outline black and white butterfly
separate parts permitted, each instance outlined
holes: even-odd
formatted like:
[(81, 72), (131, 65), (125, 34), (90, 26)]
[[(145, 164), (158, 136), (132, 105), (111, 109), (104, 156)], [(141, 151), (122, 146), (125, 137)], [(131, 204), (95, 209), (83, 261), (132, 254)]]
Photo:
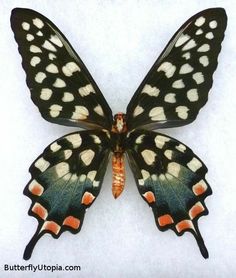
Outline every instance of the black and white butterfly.
[(198, 228), (197, 219), (208, 212), (203, 200), (213, 192), (205, 179), (207, 168), (199, 158), (184, 144), (166, 135), (152, 131), (152, 129), (176, 127), (191, 123), (207, 100), (209, 91), (212, 86), (212, 78), (217, 65), (217, 60), (227, 22), (227, 16), (223, 8), (213, 8), (202, 11), (192, 17), (177, 31), (138, 88), (127, 107), (126, 114), (118, 113), (113, 117), (112, 112), (104, 97), (83, 63), (66, 38), (50, 20), (33, 10), (16, 8), (12, 12), (11, 23), (22, 59), (22, 64), (27, 76), (27, 84), (31, 92), (31, 97), (45, 119), (54, 123), (85, 128), (89, 130), (75, 132), (62, 137), (49, 145), (30, 167), (31, 179), (23, 192), (33, 200), (29, 212), (39, 220), (38, 229), (26, 248), (23, 259), (29, 259), (36, 243), (44, 233), (49, 233), (57, 239), (65, 229), (77, 234), (81, 228), (85, 212), (98, 196), (110, 155), (112, 153), (113, 177), (113, 194), (116, 199), (122, 191), (125, 184), (124, 153), (126, 153), (141, 196), (152, 208), (157, 226), (161, 231), (172, 229), (177, 235), (181, 235), (186, 231), (190, 231), (196, 239), (203, 257), (208, 258), (208, 253)]

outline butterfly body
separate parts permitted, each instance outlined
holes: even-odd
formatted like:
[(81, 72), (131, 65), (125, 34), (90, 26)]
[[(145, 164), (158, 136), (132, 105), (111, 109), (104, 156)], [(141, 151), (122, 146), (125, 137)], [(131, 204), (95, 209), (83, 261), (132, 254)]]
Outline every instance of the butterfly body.
[(115, 199), (122, 193), (125, 183), (125, 172), (124, 155), (126, 154), (140, 194), (143, 199), (152, 209), (157, 227), (162, 231), (171, 229), (179, 236), (188, 230), (195, 237), (203, 257), (208, 258), (208, 252), (198, 228), (198, 218), (209, 213), (204, 201), (212, 192), (205, 178), (207, 167), (187, 146), (175, 139), (152, 130), (156, 129), (178, 127), (188, 124), (195, 120), (200, 110), (208, 100), (208, 93), (212, 86), (214, 72), (217, 66), (217, 61), (227, 23), (227, 16), (223, 8), (211, 8), (194, 15), (179, 28), (138, 88), (128, 105), (125, 113), (118, 113), (113, 117), (110, 107), (87, 69), (66, 38), (50, 20), (33, 10), (16, 8), (12, 12), (11, 23), (22, 59), (22, 65), (26, 73), (26, 81), (31, 93), (31, 97), (44, 119), (54, 123), (88, 129), (63, 136), (48, 146), (40, 156), (34, 161), (29, 170), (32, 177), (23, 193), (33, 200), (28, 213), (38, 219), (38, 228), (25, 250), (24, 258), (29, 259), (36, 243), (43, 234), (49, 233), (57, 239), (66, 229), (75, 234), (80, 231), (86, 211), (96, 199), (100, 191), (109, 158), (112, 153), (112, 165), (113, 173), (112, 192)]

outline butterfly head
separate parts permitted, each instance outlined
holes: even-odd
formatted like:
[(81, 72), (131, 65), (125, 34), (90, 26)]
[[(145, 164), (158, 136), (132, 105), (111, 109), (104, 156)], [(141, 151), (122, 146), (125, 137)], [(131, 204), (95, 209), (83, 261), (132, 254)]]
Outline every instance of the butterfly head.
[(117, 133), (122, 133), (127, 132), (126, 119), (126, 115), (124, 113), (120, 112), (114, 115), (114, 119), (112, 127), (112, 132)]

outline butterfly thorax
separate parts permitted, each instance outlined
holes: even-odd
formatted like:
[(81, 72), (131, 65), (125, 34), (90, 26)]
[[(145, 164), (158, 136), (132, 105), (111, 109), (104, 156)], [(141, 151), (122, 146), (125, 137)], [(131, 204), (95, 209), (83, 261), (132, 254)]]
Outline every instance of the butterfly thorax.
[(124, 154), (124, 142), (126, 137), (127, 131), (126, 121), (125, 117), (126, 115), (120, 112), (115, 115), (112, 127), (111, 134), (112, 149), (113, 153), (112, 160), (113, 180), (112, 185), (112, 191), (114, 198), (117, 198), (122, 192), (124, 188), (125, 182), (125, 175)]

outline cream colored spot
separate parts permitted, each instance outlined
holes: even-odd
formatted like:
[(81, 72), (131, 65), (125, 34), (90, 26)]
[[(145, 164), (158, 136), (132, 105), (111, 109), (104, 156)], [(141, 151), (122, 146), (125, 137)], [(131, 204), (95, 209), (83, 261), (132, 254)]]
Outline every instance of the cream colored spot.
[(176, 148), (176, 149), (183, 153), (185, 152), (187, 148), (185, 148), (187, 147), (182, 144), (180, 144), (174, 148)]
[(201, 35), (203, 32), (203, 30), (202, 29), (198, 29), (195, 34), (197, 35)]
[(70, 158), (72, 154), (72, 151), (69, 149), (65, 150), (64, 151), (64, 159), (66, 160)]
[(171, 150), (166, 150), (164, 153), (164, 154), (166, 157), (167, 158), (170, 160), (171, 160), (173, 155), (173, 151)]
[(182, 51), (185, 51), (193, 48), (197, 45), (195, 41), (195, 40), (192, 39), (189, 41), (188, 42), (182, 49)]
[(98, 104), (94, 109), (94, 110), (98, 115), (103, 116), (104, 116), (104, 113), (102, 108), (100, 104)]
[(142, 168), (141, 173), (143, 177), (143, 179), (144, 181), (150, 177), (150, 173), (147, 171), (143, 169)]
[(166, 118), (163, 107), (155, 107), (151, 109), (149, 113), (149, 117), (150, 116), (152, 121), (161, 121), (166, 120)]
[(82, 106), (75, 106), (75, 113), (74, 111), (71, 118), (75, 120), (83, 120), (87, 119), (87, 118), (89, 114), (89, 112), (86, 107)]
[(142, 151), (141, 154), (143, 158), (147, 165), (152, 165), (155, 161), (156, 153), (151, 150), (145, 149), (147, 150)]
[(194, 102), (198, 100), (199, 99), (198, 92), (196, 88), (192, 89), (190, 89), (187, 93), (187, 98), (190, 100), (188, 101)]
[(78, 65), (74, 62), (68, 62), (64, 67), (63, 65), (62, 70), (64, 74), (64, 75), (69, 77), (73, 75), (74, 72), (80, 71), (80, 69)]
[(97, 171), (93, 170), (94, 171), (89, 171), (87, 175), (88, 176), (86, 177), (92, 181), (94, 181), (95, 177), (97, 173)]
[(50, 60), (56, 59), (57, 58), (55, 54), (51, 53), (49, 53), (48, 56)]
[(56, 52), (57, 51), (53, 44), (52, 44), (47, 40), (46, 39), (42, 46), (44, 48), (50, 51)]
[(55, 167), (55, 170), (58, 178), (60, 178), (64, 176), (69, 173), (69, 164), (65, 162), (60, 162), (62, 163), (58, 163)]
[(206, 38), (211, 40), (212, 38), (213, 40), (214, 36), (212, 32), (208, 32), (205, 36)]
[(188, 163), (187, 164), (188, 168), (194, 172), (195, 172), (202, 167), (202, 163), (196, 158), (195, 157)]
[(95, 95), (95, 92), (93, 86), (90, 84), (87, 85), (83, 87), (79, 88), (79, 90), (78, 90), (80, 95), (83, 97), (89, 95), (90, 93), (94, 93)]
[(92, 135), (90, 136), (94, 139), (94, 143), (99, 144), (101, 144), (101, 142), (100, 138), (96, 135)]
[(62, 112), (62, 106), (56, 104), (52, 104), (54, 105), (51, 105), (49, 109), (50, 109), (50, 114), (52, 117), (56, 117), (59, 116), (60, 112), (61, 110)]
[(211, 29), (215, 29), (217, 26), (217, 22), (218, 21), (214, 20), (210, 22), (209, 25)]
[(95, 155), (95, 152), (90, 149), (86, 149), (88, 150), (85, 150), (80, 153), (80, 157), (82, 161), (86, 166), (90, 165)]
[(191, 52), (187, 52), (185, 53), (181, 56), (187, 60), (189, 60), (191, 56), (190, 53)]
[(167, 93), (169, 94), (165, 95), (164, 101), (168, 103), (175, 103), (176, 101), (176, 94), (172, 93)]
[(209, 65), (209, 61), (208, 57), (204, 55), (205, 56), (201, 56), (199, 59), (199, 62), (205, 67)]
[(34, 45), (31, 45), (30, 48), (30, 52), (35, 53), (42, 53), (41, 49), (38, 47)]
[(54, 74), (59, 72), (57, 66), (54, 64), (53, 63), (49, 64), (46, 68), (46, 71), (51, 73), (55, 73)]
[(141, 144), (143, 142), (143, 138), (146, 136), (143, 134), (139, 136), (138, 136), (135, 141), (136, 144)]
[(80, 175), (79, 180), (81, 183), (84, 183), (85, 179), (86, 181), (87, 176), (85, 174), (81, 174), (83, 175)]
[(30, 65), (34, 67), (41, 62), (41, 59), (37, 56), (33, 56), (31, 59), (30, 64), (32, 64)]
[(43, 33), (40, 31), (39, 31), (35, 34), (38, 36), (43, 36)]
[(160, 135), (158, 135), (155, 137), (155, 141), (154, 139), (157, 148), (162, 149), (166, 142), (170, 141), (170, 138)]
[(171, 175), (177, 178), (179, 177), (179, 173), (181, 169), (180, 165), (179, 164), (175, 162), (172, 162), (168, 164), (167, 168), (167, 172)]
[(171, 78), (174, 74), (176, 69), (176, 65), (175, 67), (172, 63), (168, 62), (165, 62), (161, 64), (157, 70), (158, 72), (162, 71), (166, 73), (165, 74), (167, 78)]
[(41, 19), (37, 18), (35, 18), (34, 20), (33, 18), (33, 23), (37, 28), (41, 29), (44, 25), (43, 21)]
[(179, 74), (185, 74), (189, 73), (193, 71), (193, 67), (187, 63), (183, 65), (182, 65), (180, 69)]
[(172, 85), (173, 88), (180, 89), (185, 87), (185, 85), (182, 79), (181, 79), (174, 81)]
[(68, 92), (64, 92), (62, 100), (64, 102), (70, 102), (74, 100), (74, 98), (73, 94), (72, 94)]
[(41, 90), (40, 97), (42, 100), (49, 100), (51, 98), (52, 94), (53, 93), (51, 89), (47, 88), (44, 88)]
[(177, 106), (179, 107), (175, 107), (177, 108), (175, 109), (177, 113), (179, 118), (186, 120), (188, 118), (188, 114), (189, 108), (188, 108), (185, 106)]
[(30, 24), (26, 22), (23, 22), (22, 24), (22, 28), (27, 31), (30, 29)]
[(203, 83), (204, 81), (204, 77), (202, 73), (203, 72), (197, 72), (192, 75), (192, 76), (196, 83), (199, 84)]
[(205, 18), (202, 16), (200, 17), (195, 21), (195, 25), (199, 27), (203, 25), (205, 22)]
[(178, 39), (176, 43), (175, 42), (175, 47), (178, 47), (182, 45), (190, 39), (190, 36), (186, 34), (182, 34)]
[(31, 34), (27, 34), (26, 37), (27, 41), (32, 41), (34, 38), (35, 37)]
[(45, 78), (46, 78), (46, 74), (42, 72), (38, 72), (35, 76), (35, 81), (38, 83), (42, 83)]
[(44, 172), (50, 165), (51, 164), (42, 157), (40, 158), (35, 162), (34, 166), (40, 170), (42, 172)]
[(61, 146), (56, 142), (52, 143), (52, 145), (51, 143), (50, 148), (52, 152), (56, 152), (61, 149)]
[(144, 180), (142, 179), (138, 179), (138, 182), (140, 186), (143, 186), (144, 184)]
[(53, 84), (53, 87), (60, 88), (66, 87), (66, 83), (61, 79), (60, 78), (56, 78), (56, 80)]
[(49, 40), (53, 43), (59, 47), (63, 47), (63, 43), (61, 41), (58, 37), (57, 35), (51, 35), (50, 39)]
[(143, 114), (144, 109), (140, 106), (138, 104), (134, 110), (133, 115), (135, 117), (141, 114), (142, 112)]
[(210, 50), (210, 45), (208, 44), (204, 44), (196, 50), (199, 52), (206, 52)]
[(147, 84), (146, 84), (143, 89), (142, 92), (143, 93), (147, 94), (151, 96), (157, 97), (158, 96), (160, 91), (157, 87), (153, 86), (153, 87)]
[(160, 174), (159, 177), (160, 180), (163, 181), (165, 180), (165, 175), (164, 174)]
[(73, 148), (78, 148), (80, 147), (82, 142), (82, 138), (81, 138), (80, 134), (76, 133), (76, 134), (67, 135), (65, 138), (66, 140), (72, 144)]
[(93, 181), (93, 187), (97, 187), (101, 184), (100, 183), (99, 181)]

